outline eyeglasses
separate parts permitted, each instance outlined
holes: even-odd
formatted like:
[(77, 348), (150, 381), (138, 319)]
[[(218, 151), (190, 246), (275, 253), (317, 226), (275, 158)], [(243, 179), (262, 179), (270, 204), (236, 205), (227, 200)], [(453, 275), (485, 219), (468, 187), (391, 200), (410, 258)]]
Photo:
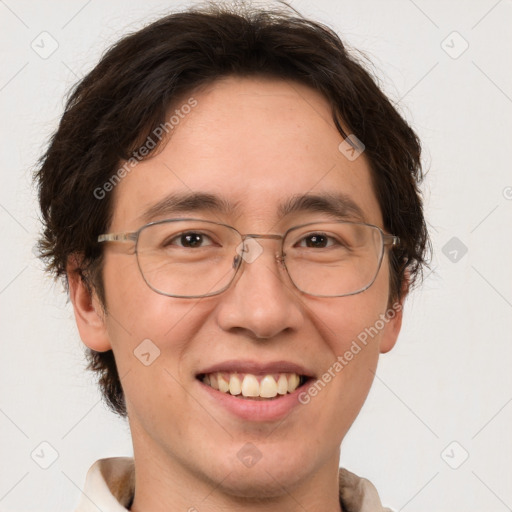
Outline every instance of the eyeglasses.
[(283, 235), (273, 234), (242, 234), (232, 227), (218, 222), (189, 218), (182, 218), (150, 222), (134, 232), (102, 234), (98, 238), (98, 242), (134, 242), (138, 265), (143, 278), (149, 287), (159, 294), (180, 298), (200, 298), (220, 294), (230, 286), (242, 265), (243, 261), (250, 264), (264, 251), (257, 239), (270, 239), (281, 240), (281, 246), (276, 258), (285, 270), (294, 286), (303, 293), (319, 297), (340, 297), (359, 293), (370, 287), (377, 277), (382, 261), (385, 247), (397, 247), (400, 241), (397, 236), (386, 234), (377, 226), (355, 222), (312, 222), (290, 228)]

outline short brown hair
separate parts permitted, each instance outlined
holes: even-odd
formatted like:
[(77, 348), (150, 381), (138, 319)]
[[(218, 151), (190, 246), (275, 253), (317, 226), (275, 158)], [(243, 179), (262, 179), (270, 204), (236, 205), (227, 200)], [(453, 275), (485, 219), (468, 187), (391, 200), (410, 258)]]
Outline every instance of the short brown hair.
[[(169, 15), (122, 39), (106, 52), (96, 67), (77, 84), (70, 93), (60, 124), (40, 162), (36, 176), (44, 230), (39, 244), (41, 257), (46, 261), (48, 270), (66, 281), (66, 266), (70, 256), (79, 255), (81, 263), (79, 274), (90, 289), (94, 289), (106, 308), (101, 272), (102, 249), (96, 238), (108, 230), (112, 212), (112, 193), (100, 199), (93, 193), (111, 178), (122, 162), (127, 160), (166, 118), (170, 105), (185, 94), (225, 76), (263, 76), (297, 81), (319, 91), (330, 102), (334, 122), (341, 135), (347, 138), (339, 120), (365, 145), (365, 154), (370, 164), (373, 183), (387, 231), (400, 237), (401, 245), (390, 253), (390, 300), (401, 299), (407, 277), (412, 285), (422, 271), (430, 245), (418, 186), (423, 178), (420, 159), (421, 148), (417, 136), (380, 89), (370, 74), (330, 28), (302, 17), (295, 11), (228, 8), (209, 5)], [(118, 415), (127, 416), (124, 395), (112, 350), (99, 353), (88, 349), (89, 369), (98, 373), (100, 387), (107, 403)]]

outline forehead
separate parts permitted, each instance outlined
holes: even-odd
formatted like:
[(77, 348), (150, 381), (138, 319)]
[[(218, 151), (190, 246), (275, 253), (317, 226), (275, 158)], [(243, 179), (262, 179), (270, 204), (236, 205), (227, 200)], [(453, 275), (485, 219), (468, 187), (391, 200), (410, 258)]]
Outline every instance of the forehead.
[[(306, 86), (295, 82), (262, 78), (238, 78), (230, 77), (215, 82), (186, 96), (169, 111), (168, 118), (174, 115), (171, 136), (153, 157), (140, 162), (122, 180), (114, 190), (113, 228), (125, 230), (139, 228), (148, 218), (148, 212), (158, 212), (157, 203), (165, 203), (166, 197), (180, 195), (217, 196), (226, 206), (221, 213), (225, 221), (251, 222), (251, 229), (268, 228), (268, 222), (276, 223), (287, 209), (282, 206), (301, 195), (344, 197), (359, 207), (366, 222), (382, 226), (380, 210), (373, 189), (369, 165), (364, 154), (351, 162), (338, 148), (343, 139), (332, 121), (331, 107), (323, 96)], [(195, 106), (182, 108), (186, 104)]]

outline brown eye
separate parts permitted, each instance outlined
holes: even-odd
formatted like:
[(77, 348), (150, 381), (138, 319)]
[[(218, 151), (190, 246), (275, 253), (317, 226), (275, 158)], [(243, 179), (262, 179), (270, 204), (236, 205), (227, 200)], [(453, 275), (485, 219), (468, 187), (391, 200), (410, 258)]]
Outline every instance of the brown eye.
[(305, 239), (306, 241), (306, 247), (310, 247), (321, 248), (326, 247), (327, 243), (328, 243), (328, 239), (326, 236), (322, 235), (311, 235)]
[(317, 248), (326, 248), (335, 245), (336, 241), (331, 237), (325, 234), (321, 233), (312, 233), (305, 236), (298, 242), (298, 247)]
[(192, 232), (186, 232), (173, 237), (162, 244), (167, 247), (172, 245), (176, 245), (180, 247), (187, 248), (194, 248), (207, 246), (212, 245), (212, 241), (210, 237), (202, 233)]

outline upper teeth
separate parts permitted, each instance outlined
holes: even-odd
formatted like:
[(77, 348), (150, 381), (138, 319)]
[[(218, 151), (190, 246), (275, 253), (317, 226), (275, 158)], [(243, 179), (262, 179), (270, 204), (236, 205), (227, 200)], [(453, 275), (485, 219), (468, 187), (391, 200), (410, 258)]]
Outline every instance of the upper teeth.
[(245, 397), (256, 397), (271, 398), (277, 396), (277, 394), (283, 395), (293, 392), (300, 385), (300, 376), (295, 373), (283, 373), (272, 375), (258, 376), (251, 374), (230, 373), (216, 372), (204, 376), (202, 380), (204, 383), (222, 392), (234, 395), (241, 395)]

